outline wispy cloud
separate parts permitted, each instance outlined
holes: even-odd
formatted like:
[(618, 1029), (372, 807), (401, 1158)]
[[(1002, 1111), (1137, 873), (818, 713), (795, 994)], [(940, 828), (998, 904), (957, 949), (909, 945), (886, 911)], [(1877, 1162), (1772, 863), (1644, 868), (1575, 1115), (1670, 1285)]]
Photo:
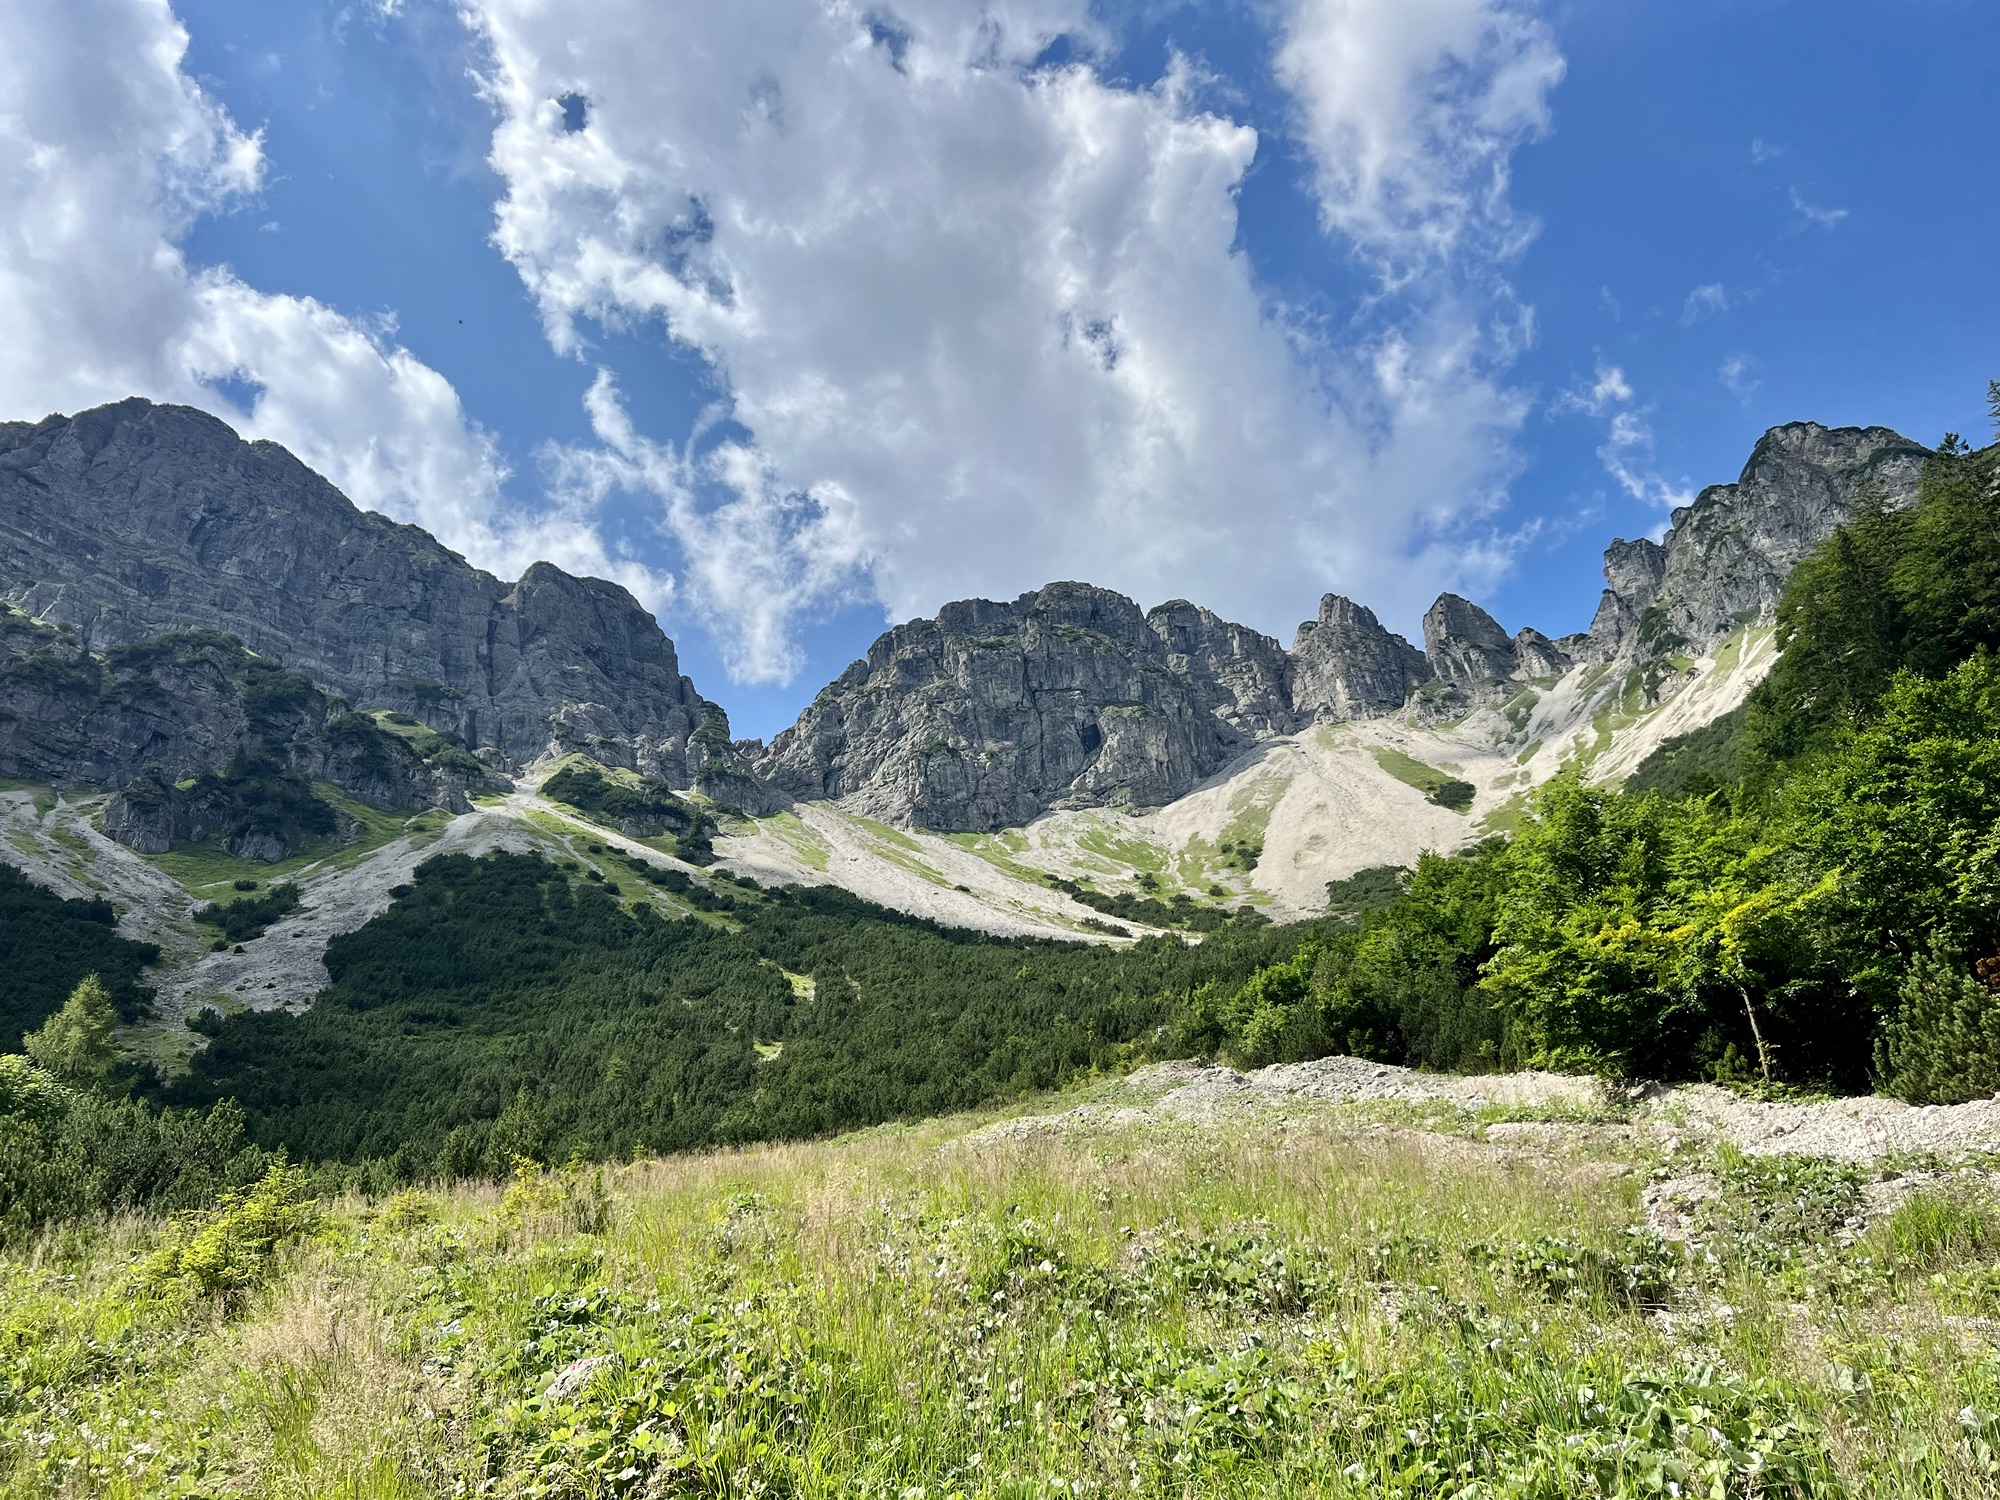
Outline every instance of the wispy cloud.
[(1807, 200), (1794, 186), (1790, 191), (1790, 197), (1795, 216), (1794, 229), (1800, 231), (1810, 228), (1830, 230), (1836, 227), (1849, 216), (1850, 210), (1843, 208), (1829, 208), (1816, 205)]
[(1661, 475), (1655, 463), (1654, 437), (1647, 419), (1649, 409), (1635, 406), (1635, 390), (1620, 366), (1598, 363), (1591, 379), (1577, 383), (1551, 403), (1551, 415), (1582, 415), (1607, 421), (1606, 436), (1596, 453), (1610, 478), (1629, 496), (1651, 506), (1669, 510), (1691, 503), (1695, 491), (1685, 477), (1676, 483)]
[(1632, 401), (1634, 392), (1620, 367), (1599, 362), (1590, 381), (1580, 382), (1558, 395), (1551, 408), (1553, 415), (1581, 414), (1599, 418), (1616, 406)]
[(1740, 401), (1747, 403), (1750, 397), (1761, 385), (1761, 379), (1755, 374), (1756, 364), (1752, 358), (1743, 354), (1731, 354), (1724, 359), (1718, 370), (1718, 379), (1723, 386)]
[(1788, 147), (1770, 142), (1760, 138), (1753, 138), (1748, 152), (1754, 164), (1761, 165), (1784, 156), (1788, 153)]
[(1679, 320), (1682, 326), (1689, 326), (1708, 317), (1718, 315), (1728, 310), (1731, 304), (1729, 296), (1722, 284), (1710, 282), (1696, 287), (1687, 294)]

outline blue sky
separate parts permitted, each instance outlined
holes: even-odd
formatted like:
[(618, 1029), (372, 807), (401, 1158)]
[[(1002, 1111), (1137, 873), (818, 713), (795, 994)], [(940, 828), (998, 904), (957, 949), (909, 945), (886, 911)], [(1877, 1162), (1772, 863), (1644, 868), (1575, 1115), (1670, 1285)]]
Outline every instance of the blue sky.
[[(984, 34), (939, 3), (867, 9), (782, 0), (738, 7), (92, 0), (140, 48), (184, 26), (187, 44), (157, 99), (115, 55), (48, 19), (43, 50), (138, 123), (98, 139), (24, 108), (28, 134), (102, 165), (99, 199), (135, 257), (152, 233), (178, 252), (185, 327), (133, 313), (75, 318), (0, 368), (7, 417), (131, 390), (198, 400), (331, 472), (361, 502), (417, 520), (501, 572), (545, 551), (567, 567), (615, 573), (657, 608), (688, 670), (750, 735), (787, 723), (884, 625), (970, 590), (1086, 575), (1158, 603), (1170, 589), (1288, 638), (1324, 588), (1340, 588), (1414, 633), (1442, 586), (1483, 601), (1509, 628), (1587, 625), (1610, 537), (1658, 531), (1668, 505), (1735, 476), (1758, 434), (1777, 421), (1878, 422), (1934, 442), (1946, 428), (1985, 438), (1985, 383), (2000, 372), (2000, 186), (1989, 136), (2000, 27), (1978, 0), (1295, 0), (1206, 6), (1037, 0), (996, 7)], [(21, 226), (0, 242), (0, 272), (49, 277)], [(118, 156), (151, 128), (162, 143), (207, 131), (195, 168), (181, 143)], [(138, 182), (160, 207), (137, 228), (117, 204)], [(583, 131), (564, 130), (559, 94), (587, 97)]]

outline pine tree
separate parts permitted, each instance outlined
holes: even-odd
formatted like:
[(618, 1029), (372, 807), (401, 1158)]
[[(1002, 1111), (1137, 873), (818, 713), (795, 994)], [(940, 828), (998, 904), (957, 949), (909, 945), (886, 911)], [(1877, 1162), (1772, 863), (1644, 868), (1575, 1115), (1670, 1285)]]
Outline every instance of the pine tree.
[(115, 1015), (110, 994), (96, 973), (86, 976), (74, 989), (62, 1007), (41, 1028), (23, 1038), (26, 1052), (38, 1066), (60, 1079), (79, 1084), (95, 1082), (108, 1075), (119, 1057), (113, 1038)]

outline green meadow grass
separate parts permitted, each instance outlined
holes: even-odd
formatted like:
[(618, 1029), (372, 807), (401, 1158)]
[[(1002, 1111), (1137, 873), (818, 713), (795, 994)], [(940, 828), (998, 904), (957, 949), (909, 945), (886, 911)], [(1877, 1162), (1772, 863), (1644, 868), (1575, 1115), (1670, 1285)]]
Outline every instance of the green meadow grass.
[(1639, 1231), (1641, 1189), (1658, 1164), (1610, 1125), (1572, 1155), (1499, 1150), (1462, 1119), (1438, 1133), (1339, 1110), (1238, 1125), (1141, 1126), (1018, 1138), (969, 1133), (992, 1115), (791, 1145), (518, 1176), (515, 1182), (311, 1205), (295, 1178), (193, 1224), (123, 1223), (62, 1231), (17, 1251), (0, 1272), (0, 1494), (133, 1496), (1296, 1496), (1979, 1496), (2000, 1490), (1997, 1222), (1976, 1194), (1923, 1194), (1850, 1245), (1831, 1232), (1862, 1190), (1853, 1168), (1722, 1154), (1702, 1163), (1722, 1186), (1692, 1252)]

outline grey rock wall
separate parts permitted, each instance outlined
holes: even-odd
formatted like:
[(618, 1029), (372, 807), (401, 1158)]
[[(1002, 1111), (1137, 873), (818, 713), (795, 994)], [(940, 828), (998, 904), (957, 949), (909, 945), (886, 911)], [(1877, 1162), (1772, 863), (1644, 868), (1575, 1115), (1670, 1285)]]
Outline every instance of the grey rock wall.
[(1144, 615), (1129, 598), (1090, 585), (1058, 582), (1009, 602), (970, 600), (947, 605), (936, 618), (896, 626), (814, 700), (794, 727), (779, 735), (754, 768), (764, 782), (795, 797), (852, 797), (863, 811), (936, 829), (992, 829), (1021, 824), (1051, 807), (1127, 804), (1159, 805), (1183, 795), (1256, 737), (1290, 724), (1284, 653), (1277, 643), (1179, 601)]
[(704, 703), (680, 670), (673, 644), (623, 587), (537, 564), (512, 585), (475, 569), (425, 532), (357, 509), (336, 488), (273, 443), (244, 443), (227, 425), (200, 411), (133, 399), (68, 417), (0, 425), (0, 596), (33, 615), (73, 627), (82, 643), (97, 650), (185, 626), (226, 630), (363, 706), (394, 708), (523, 762), (555, 746), (689, 785), (688, 743), (703, 721)]
[(1690, 506), (1675, 510), (1663, 542), (1617, 540), (1605, 551), (1606, 588), (1589, 634), (1587, 657), (1596, 661), (1637, 660), (1678, 651), (1703, 651), (1743, 624), (1772, 613), (1792, 568), (1847, 520), (1863, 491), (1873, 491), (1892, 510), (1913, 503), (1928, 449), (1884, 427), (1829, 429), (1815, 423), (1795, 423), (1771, 429), (1760, 440), (1736, 483), (1706, 488)]
[(1301, 624), (1291, 650), (1293, 711), (1299, 717), (1335, 723), (1376, 716), (1399, 709), (1415, 688), (1434, 675), (1423, 653), (1382, 626), (1371, 610), (1337, 594), (1324, 595), (1317, 619)]

